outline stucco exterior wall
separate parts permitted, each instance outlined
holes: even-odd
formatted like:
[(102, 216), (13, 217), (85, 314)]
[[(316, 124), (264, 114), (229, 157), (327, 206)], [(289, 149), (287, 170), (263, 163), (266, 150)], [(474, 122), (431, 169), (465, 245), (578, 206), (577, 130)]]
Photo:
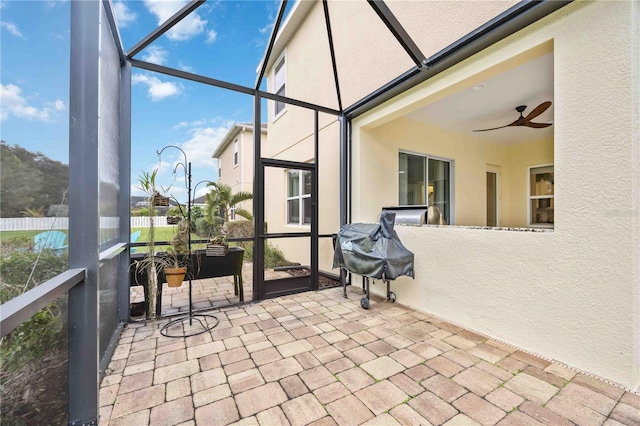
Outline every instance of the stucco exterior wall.
[[(319, 188), (318, 201), (319, 215), (318, 234), (329, 234), (336, 233), (339, 228), (339, 175), (338, 171), (339, 161), (339, 125), (337, 121), (333, 122), (320, 130), (319, 135), (318, 182)], [(278, 168), (266, 168), (265, 175), (265, 218), (269, 233), (304, 232), (310, 232), (310, 226), (306, 225), (300, 226), (287, 224), (287, 192), (286, 169)], [(306, 239), (290, 238), (292, 239), (274, 239), (268, 243), (278, 247), (285, 255), (288, 260), (309, 265), (309, 253), (304, 251), (310, 246)], [(319, 245), (319, 269), (331, 272), (333, 250), (331, 238), (322, 238)], [(282, 150), (281, 155), (290, 160), (305, 162), (311, 160), (306, 157), (305, 151), (296, 152), (301, 144), (293, 144), (290, 148)], [(303, 142), (313, 144), (314, 139), (313, 134), (305, 137)]]
[[(253, 156), (254, 137), (253, 128), (241, 128), (224, 149), (218, 158), (220, 159), (222, 167), (222, 176), (218, 178), (220, 182), (230, 185), (234, 194), (241, 191), (249, 192), (253, 193), (254, 154)], [(251, 200), (240, 203), (240, 207), (252, 213), (254, 208)], [(238, 139), (238, 164), (234, 166), (234, 141)], [(268, 135), (263, 132), (261, 137), (263, 143), (268, 143)]]
[[(367, 2), (341, 1), (330, 1), (329, 8), (343, 107), (350, 105), (415, 65)], [(322, 3), (318, 1), (312, 7), (284, 49), (274, 51), (275, 59), (266, 73), (269, 91), (274, 92), (275, 65), (285, 58), (286, 96), (337, 109), (338, 105)], [(441, 2), (422, 2), (418, 8), (415, 2), (407, 2), (409, 8), (399, 4), (391, 4), (392, 10), (410, 26), (415, 26), (416, 38), (427, 57), (432, 55), (456, 39), (488, 21), (514, 4), (514, 0), (485, 2), (481, 9), (471, 2), (457, 2), (453, 8)], [(313, 161), (313, 111), (287, 104), (283, 113), (276, 116), (274, 101), (268, 101), (269, 142), (262, 144), (262, 157), (306, 162)], [(339, 128), (336, 116), (320, 114), (319, 127), (321, 131), (319, 204), (320, 212), (319, 233), (323, 234), (336, 233), (339, 227)], [(296, 232), (309, 228), (286, 226), (286, 181), (284, 172), (271, 170), (266, 178), (266, 218), (270, 232)], [(333, 249), (330, 239), (320, 239), (320, 269), (331, 270)], [(300, 247), (292, 240), (273, 240), (291, 259), (299, 255)], [(434, 23), (430, 28), (419, 22)], [(459, 13), (462, 8), (472, 13)]]
[(443, 227), (397, 227), (401, 240), (416, 254), (416, 280), (402, 278), (392, 285), (399, 301), (548, 358), (554, 359), (636, 390), (640, 384), (639, 325), (640, 259), (638, 89), (639, 6), (637, 2), (575, 2), (361, 117), (353, 122), (353, 222), (374, 221), (381, 205), (394, 200), (398, 190), (394, 180), (377, 178), (377, 190), (373, 192), (369, 181), (376, 178), (373, 165), (389, 152), (375, 142), (375, 128), (450, 86), (525, 51), (553, 40), (554, 60), (554, 95), (555, 231), (538, 233)]

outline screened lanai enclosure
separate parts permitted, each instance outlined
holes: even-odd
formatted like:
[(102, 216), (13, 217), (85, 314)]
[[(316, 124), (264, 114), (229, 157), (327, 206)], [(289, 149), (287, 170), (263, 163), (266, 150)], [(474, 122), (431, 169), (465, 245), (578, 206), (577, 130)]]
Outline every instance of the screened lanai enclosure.
[[(97, 424), (100, 380), (114, 350), (124, 324), (130, 321), (130, 204), (132, 135), (132, 73), (136, 69), (246, 96), (253, 104), (253, 129), (260, 129), (268, 107), (287, 105), (288, 115), (297, 117), (295, 126), (269, 130), (269, 143), (263, 143), (261, 132), (253, 132), (253, 185), (253, 222), (252, 295), (245, 303), (297, 292), (318, 290), (318, 276), (331, 271), (330, 260), (333, 255), (333, 237), (341, 225), (352, 222), (352, 187), (355, 181), (351, 164), (351, 124), (352, 120), (566, 5), (562, 1), (519, 2), (484, 21), (473, 31), (447, 43), (443, 49), (425, 54), (399, 16), (403, 14), (385, 1), (363, 0), (354, 6), (359, 13), (376, 15), (380, 39), (393, 40), (395, 65), (372, 79), (343, 80), (343, 67), (356, 67), (366, 74), (386, 58), (376, 58), (375, 45), (366, 46), (361, 59), (341, 62), (349, 39), (346, 21), (331, 19), (340, 2), (322, 0), (322, 31), (313, 35), (313, 54), (329, 65), (325, 69), (308, 62), (308, 73), (328, 72), (332, 102), (320, 103), (314, 78), (306, 79), (304, 85), (284, 92), (272, 80), (265, 82), (268, 72), (278, 67), (279, 58), (273, 52), (284, 35), (280, 32), (287, 20), (298, 19), (287, 11), (300, 7), (284, 1), (280, 2), (261, 63), (257, 65), (255, 85), (244, 85), (139, 59), (152, 44), (206, 2), (192, 0), (128, 50), (122, 44), (112, 1), (72, 1), (70, 5), (69, 210), (68, 270), (1, 306), (2, 336), (10, 338), (12, 331), (54, 305), (67, 305), (59, 310), (68, 335), (60, 350), (66, 366), (54, 381), (63, 388), (54, 392), (67, 398), (61, 413), (47, 413), (46, 418), (69, 424)], [(277, 246), (297, 263), (306, 266), (305, 273), (285, 278), (265, 274), (265, 247)], [(280, 150), (271, 142), (279, 133), (300, 132), (294, 149)], [(273, 197), (275, 187), (288, 185), (283, 198)], [(290, 221), (281, 227), (272, 218), (285, 215)], [(26, 423), (39, 418), (35, 413), (21, 413)], [(224, 57), (201, 60), (224, 61)]]

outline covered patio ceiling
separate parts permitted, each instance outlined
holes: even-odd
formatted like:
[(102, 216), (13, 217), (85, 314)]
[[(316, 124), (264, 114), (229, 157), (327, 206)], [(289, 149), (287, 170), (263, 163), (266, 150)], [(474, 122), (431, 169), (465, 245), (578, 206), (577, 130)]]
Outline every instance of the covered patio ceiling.
[(520, 117), (515, 107), (522, 105), (527, 107), (523, 114), (526, 115), (542, 102), (551, 101), (552, 105), (544, 112), (531, 121), (539, 123), (553, 123), (553, 53), (548, 53), (485, 80), (468, 84), (455, 93), (406, 114), (406, 118), (432, 126), (502, 144), (513, 144), (538, 140), (553, 137), (553, 126), (539, 129), (524, 127), (511, 127), (485, 132), (475, 132), (473, 130), (500, 127), (508, 124)]

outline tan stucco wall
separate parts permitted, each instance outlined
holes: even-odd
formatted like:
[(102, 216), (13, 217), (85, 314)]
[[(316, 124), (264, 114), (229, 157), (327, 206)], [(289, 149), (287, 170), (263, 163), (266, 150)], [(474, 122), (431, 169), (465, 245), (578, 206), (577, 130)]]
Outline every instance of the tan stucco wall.
[[(395, 180), (378, 177), (372, 164), (398, 154), (374, 142), (379, 126), (411, 110), (440, 91), (527, 50), (553, 39), (554, 61), (554, 97), (555, 231), (541, 233), (470, 229), (458, 227), (397, 227), (403, 243), (416, 254), (416, 280), (403, 278), (392, 285), (399, 301), (469, 328), (634, 389), (640, 385), (639, 327), (640, 261), (640, 176), (638, 60), (640, 12), (638, 2), (575, 2), (360, 118), (353, 122), (353, 222), (376, 220), (381, 205), (394, 201), (398, 189)], [(512, 161), (528, 154), (511, 152)], [(496, 159), (510, 154), (493, 150)]]
[[(220, 182), (230, 185), (234, 194), (241, 191), (253, 193), (254, 155), (253, 147), (254, 143), (253, 139), (254, 135), (252, 128), (243, 128), (238, 133), (230, 142), (219, 156), (222, 166), (222, 175), (219, 179)], [(240, 207), (252, 213), (254, 208), (251, 200), (240, 203)], [(234, 165), (233, 161), (234, 157), (234, 141), (238, 139), (238, 164)], [(268, 143), (268, 134), (262, 133), (262, 143)]]
[[(319, 138), (318, 179), (319, 191), (318, 200), (320, 217), (318, 227), (319, 235), (336, 233), (339, 228), (339, 123), (335, 121), (320, 130)], [(287, 216), (287, 210), (286, 198), (287, 192), (286, 169), (278, 168), (266, 168), (265, 173), (265, 219), (267, 223), (269, 233), (304, 232), (310, 232), (310, 226), (298, 226), (286, 224)], [(310, 245), (307, 238), (275, 239), (268, 242), (282, 250), (288, 260), (308, 265)], [(333, 250), (331, 238), (321, 238), (319, 244), (319, 269), (331, 272)], [(288, 150), (283, 150), (281, 155), (290, 160), (306, 162), (315, 162), (313, 158), (307, 158), (305, 153), (295, 152), (300, 144), (295, 144)], [(313, 138), (310, 134), (304, 140), (313, 142)]]
[[(329, 8), (343, 107), (350, 105), (415, 65), (375, 13), (366, 2), (344, 1), (330, 1)], [(322, 3), (317, 1), (284, 49), (274, 52), (278, 59), (273, 61), (274, 66), (284, 54), (285, 59), (287, 96), (337, 109), (338, 105)], [(447, 6), (442, 2), (421, 2), (419, 8), (414, 1), (408, 9), (399, 3), (390, 6), (410, 26), (415, 26), (416, 39), (427, 57), (505, 10), (513, 4), (514, 0), (484, 2), (482, 9), (472, 2), (456, 2), (455, 6)], [(269, 143), (263, 143), (262, 152), (263, 157), (295, 161), (313, 161), (313, 111), (287, 104), (284, 112), (275, 118), (273, 101), (268, 101), (267, 106), (269, 129)], [(336, 233), (339, 228), (339, 153), (338, 147), (339, 129), (336, 116), (320, 113), (319, 122), (322, 137), (320, 155), (320, 234)], [(284, 172), (272, 173), (266, 179), (266, 217), (270, 232), (292, 232), (309, 229), (286, 226), (285, 179)], [(333, 248), (329, 240), (320, 240), (320, 269), (331, 270)], [(299, 256), (300, 248), (293, 240), (277, 240), (278, 247), (291, 257)], [(267, 69), (268, 89), (274, 93), (275, 68)], [(431, 27), (423, 26), (420, 22), (433, 23)], [(466, 13), (459, 13), (461, 6)]]
[[(334, 0), (328, 2), (328, 6), (342, 101), (344, 107), (352, 104), (416, 65), (367, 2)], [(393, 1), (386, 4), (409, 32), (425, 56), (429, 57), (514, 5), (519, 0), (483, 0), (480, 8), (477, 1)], [(306, 17), (284, 49), (292, 59), (287, 66), (287, 93), (298, 99), (337, 109), (338, 105), (322, 3), (316, 0)], [(283, 52), (282, 43), (276, 43), (270, 64), (275, 65)], [(269, 90), (273, 91), (273, 68), (267, 74), (269, 81)]]

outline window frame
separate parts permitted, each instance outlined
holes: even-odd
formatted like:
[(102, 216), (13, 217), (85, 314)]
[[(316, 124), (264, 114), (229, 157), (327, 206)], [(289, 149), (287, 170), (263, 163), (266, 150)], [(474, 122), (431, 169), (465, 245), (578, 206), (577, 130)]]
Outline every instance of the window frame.
[[(429, 173), (428, 166), (429, 159), (445, 162), (449, 164), (449, 217), (447, 218), (447, 225), (455, 225), (455, 161), (454, 159), (428, 154), (405, 150), (398, 150), (398, 162), (401, 154), (405, 154), (420, 157), (422, 157), (424, 164), (425, 193), (423, 194), (425, 201), (425, 205), (429, 205), (428, 194), (428, 177)], [(398, 205), (402, 207), (409, 207), (414, 205), (408, 204), (400, 204), (400, 191), (399, 164), (398, 166), (398, 183), (397, 187), (398, 191)], [(442, 212), (443, 216), (446, 212)]]
[(239, 163), (238, 159), (239, 159), (238, 143), (238, 139), (236, 138), (234, 141), (234, 150), (233, 157), (234, 167), (237, 167)]
[[(286, 96), (287, 67), (286, 52), (285, 51), (275, 63), (274, 69), (274, 76), (273, 80), (274, 84), (273, 91), (274, 94), (282, 96)], [(287, 108), (287, 104), (283, 102), (273, 101), (274, 121), (286, 112)], [(281, 86), (276, 86), (277, 82), (277, 75), (279, 70), (282, 70), (283, 75), (282, 82)], [(282, 105), (282, 109), (278, 110), (278, 105)], [(282, 89), (282, 93), (278, 93), (281, 91)]]
[[(555, 229), (555, 222), (550, 224), (546, 223), (532, 223), (533, 213), (531, 204), (533, 200), (542, 199), (550, 199), (554, 200), (554, 216), (555, 214), (555, 168), (554, 163), (545, 163), (543, 164), (533, 165), (527, 167), (526, 185), (528, 190), (526, 191), (527, 197), (527, 223), (528, 227), (534, 228)], [(531, 195), (531, 178), (533, 169), (547, 168), (550, 167), (553, 169), (554, 179), (553, 186), (554, 184), (554, 190), (552, 195)]]
[[(305, 218), (304, 209), (304, 200), (311, 197), (312, 193), (304, 194), (304, 188), (305, 184), (304, 179), (304, 173), (311, 173), (311, 170), (292, 169), (288, 169), (285, 171), (286, 175), (286, 187), (285, 192), (286, 196), (285, 201), (285, 222), (287, 226), (306, 227), (310, 227), (311, 222), (307, 223), (304, 222)], [(289, 201), (297, 201), (299, 206), (299, 218), (298, 222), (291, 222), (289, 215)], [(298, 172), (298, 195), (293, 196), (289, 196), (290, 178), (292, 172)]]

